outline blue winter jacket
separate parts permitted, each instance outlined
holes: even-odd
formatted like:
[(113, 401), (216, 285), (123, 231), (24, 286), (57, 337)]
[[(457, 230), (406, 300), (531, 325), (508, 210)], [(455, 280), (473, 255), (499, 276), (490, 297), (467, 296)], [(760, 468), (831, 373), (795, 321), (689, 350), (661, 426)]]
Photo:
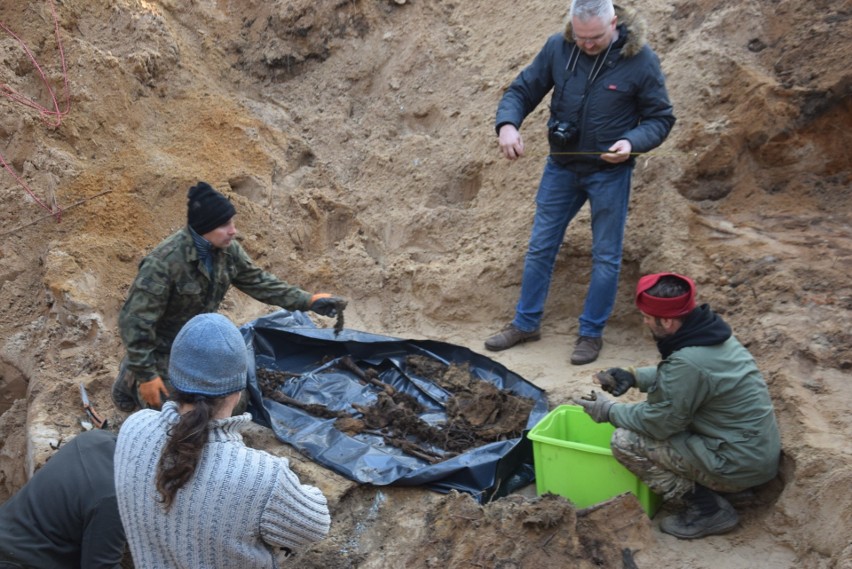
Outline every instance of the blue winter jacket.
[(579, 135), (574, 143), (564, 147), (551, 146), (551, 158), (562, 164), (583, 164), (587, 166), (607, 166), (598, 156), (610, 148), (617, 140), (626, 139), (631, 143), (633, 152), (648, 152), (665, 140), (676, 120), (670, 103), (658, 57), (645, 41), (645, 27), (643, 21), (628, 10), (617, 8), (619, 38), (612, 45), (608, 53), (600, 54), (601, 59), (584, 54), (573, 40), (571, 21), (567, 20), (565, 32), (552, 35), (530, 65), (523, 70), (511, 84), (499, 103), (496, 118), (497, 132), (507, 122), (519, 128), (528, 114), (532, 112), (548, 93), (552, 91), (548, 128), (557, 123), (573, 122), (579, 127)]

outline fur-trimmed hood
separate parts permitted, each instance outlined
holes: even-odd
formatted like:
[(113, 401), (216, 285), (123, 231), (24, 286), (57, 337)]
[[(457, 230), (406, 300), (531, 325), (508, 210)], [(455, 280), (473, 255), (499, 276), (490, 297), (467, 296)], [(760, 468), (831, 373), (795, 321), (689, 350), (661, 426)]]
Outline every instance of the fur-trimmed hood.
[[(629, 33), (625, 44), (621, 51), (621, 56), (627, 58), (635, 56), (647, 41), (647, 30), (645, 22), (643, 18), (637, 14), (635, 10), (614, 5), (615, 13), (617, 17), (617, 25), (624, 25), (627, 29)], [(566, 14), (564, 36), (566, 40), (572, 43), (574, 42), (573, 36), (572, 23), (569, 10), (569, 15)]]

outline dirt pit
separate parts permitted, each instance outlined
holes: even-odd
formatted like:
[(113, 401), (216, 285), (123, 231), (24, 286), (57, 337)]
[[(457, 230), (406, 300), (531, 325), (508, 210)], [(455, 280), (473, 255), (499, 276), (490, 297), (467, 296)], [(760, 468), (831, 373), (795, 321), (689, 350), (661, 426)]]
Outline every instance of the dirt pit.
[[(0, 2), (0, 20), (26, 44), (38, 67), (12, 35), (0, 35), (0, 82), (39, 106), (0, 97), (0, 200), (0, 377), (0, 500), (6, 499), (66, 440), (82, 429), (79, 383), (85, 383), (95, 407), (117, 427), (125, 417), (113, 409), (108, 392), (122, 355), (116, 317), (143, 254), (184, 223), (186, 189), (200, 179), (227, 193), (236, 206), (241, 243), (261, 266), (311, 292), (330, 292), (347, 298), (346, 327), (390, 336), (434, 339), (482, 352), (482, 341), (512, 318), (546, 144), (546, 101), (521, 126), (527, 153), (511, 164), (498, 156), (492, 119), (503, 90), (563, 23), (566, 5), (548, 0), (387, 1), (261, 0), (199, 2), (115, 0), (108, 2)], [(589, 390), (598, 368), (655, 363), (659, 357), (632, 304), (632, 290), (640, 274), (677, 270), (696, 279), (699, 298), (723, 315), (764, 371), (780, 423), (784, 456), (779, 480), (758, 502), (740, 507), (741, 523), (733, 533), (692, 542), (680, 542), (656, 529), (669, 506), (650, 521), (629, 496), (582, 514), (561, 498), (536, 497), (532, 488), (480, 507), (469, 496), (409, 488), (360, 486), (307, 460), (256, 424), (245, 433), (248, 444), (287, 457), (301, 478), (322, 488), (331, 503), (333, 522), (330, 538), (286, 564), (304, 567), (623, 567), (742, 568), (852, 568), (852, 452), (852, 393), (848, 388), (852, 366), (852, 173), (847, 149), (852, 145), (852, 16), (847, 5), (825, 2), (734, 3), (722, 0), (651, 0), (635, 4), (648, 23), (649, 41), (660, 57), (678, 122), (663, 147), (637, 158), (618, 297), (597, 363), (579, 367), (568, 364), (590, 272), (589, 214), (585, 207), (569, 229), (555, 268), (540, 341), (491, 355), (495, 360), (545, 390), (553, 407)], [(273, 310), (231, 290), (220, 310), (241, 325)], [(317, 325), (331, 327), (334, 320), (317, 317)]]

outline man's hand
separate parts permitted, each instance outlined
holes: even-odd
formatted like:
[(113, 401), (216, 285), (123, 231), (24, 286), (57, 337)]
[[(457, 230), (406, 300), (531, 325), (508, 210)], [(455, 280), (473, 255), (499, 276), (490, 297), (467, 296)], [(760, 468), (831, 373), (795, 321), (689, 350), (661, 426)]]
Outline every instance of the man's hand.
[(574, 403), (583, 407), (584, 411), (597, 423), (609, 422), (609, 411), (614, 402), (603, 394), (592, 391), (590, 396), (578, 398), (573, 398)]
[(632, 144), (625, 138), (614, 143), (608, 150), (608, 152), (601, 155), (601, 159), (612, 164), (617, 164), (625, 161), (630, 158), (632, 150)]
[(336, 317), (338, 310), (342, 310), (347, 306), (347, 302), (344, 298), (337, 297), (327, 293), (317, 293), (312, 296), (309, 310), (326, 317)]
[(506, 159), (514, 160), (524, 155), (524, 144), (521, 135), (515, 126), (511, 124), (505, 124), (500, 127), (499, 136), (499, 144), (501, 152)]
[(635, 385), (635, 375), (631, 371), (620, 368), (611, 368), (607, 370), (599, 372), (594, 377), (596, 383), (600, 384), (603, 390), (617, 397), (623, 394)]
[(160, 409), (162, 405), (162, 398), (169, 398), (169, 393), (161, 377), (157, 376), (151, 380), (139, 384), (139, 391), (141, 396), (150, 408)]

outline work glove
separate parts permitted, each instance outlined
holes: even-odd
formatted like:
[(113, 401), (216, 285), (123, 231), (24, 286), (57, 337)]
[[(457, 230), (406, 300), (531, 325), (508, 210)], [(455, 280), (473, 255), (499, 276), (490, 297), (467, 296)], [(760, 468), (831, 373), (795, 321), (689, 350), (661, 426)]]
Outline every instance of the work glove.
[(149, 407), (156, 409), (160, 409), (162, 405), (162, 400), (169, 397), (169, 392), (160, 376), (157, 376), (152, 379), (139, 384), (139, 393)]
[(593, 390), (589, 396), (578, 398), (573, 398), (574, 403), (582, 407), (587, 414), (597, 423), (609, 422), (609, 411), (614, 402), (606, 396), (601, 393), (597, 393)]
[(309, 310), (326, 317), (336, 317), (338, 310), (342, 310), (347, 306), (347, 302), (344, 298), (337, 297), (327, 293), (316, 293), (311, 297), (311, 301), (309, 306)]
[(631, 387), (635, 386), (636, 380), (632, 369), (612, 368), (605, 371), (600, 371), (594, 377), (601, 386), (603, 390), (617, 397), (627, 392)]

